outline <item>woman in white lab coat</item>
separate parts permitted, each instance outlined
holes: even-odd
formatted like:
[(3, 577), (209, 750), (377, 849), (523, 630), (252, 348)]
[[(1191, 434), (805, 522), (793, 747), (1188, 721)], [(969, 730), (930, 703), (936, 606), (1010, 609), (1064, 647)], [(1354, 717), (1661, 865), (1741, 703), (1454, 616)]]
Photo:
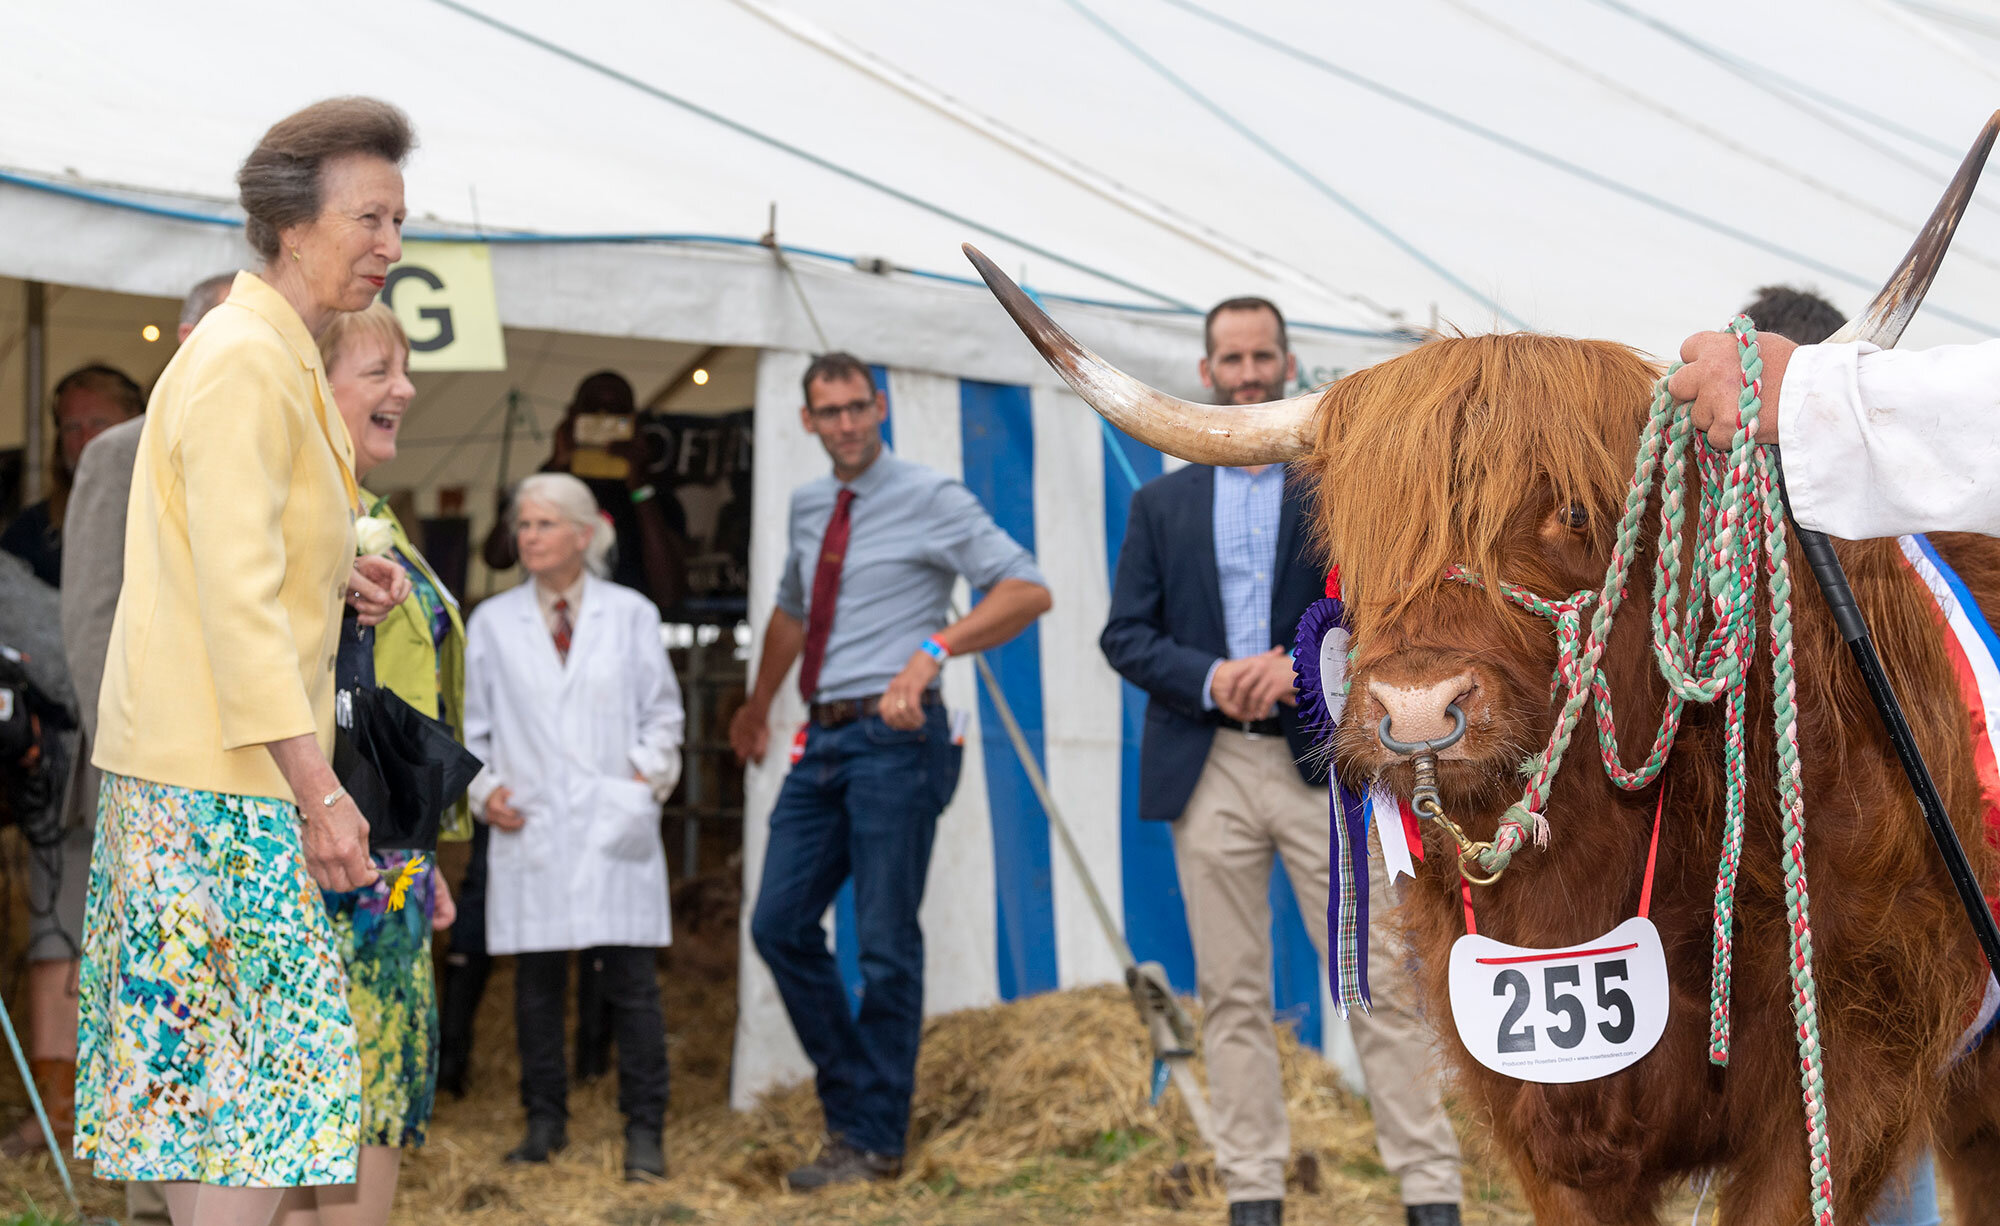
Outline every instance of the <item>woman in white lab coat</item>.
[(509, 1162), (543, 1162), (566, 1143), (566, 1081), (562, 1045), (569, 953), (587, 949), (598, 964), (618, 1055), (620, 1108), (626, 1119), (626, 1178), (665, 1175), (660, 1136), (667, 1096), (667, 1069), (655, 952), (671, 940), (665, 856), (660, 836), (660, 806), (679, 778), (683, 715), (680, 693), (662, 642), (658, 611), (643, 595), (602, 579), (613, 534), (585, 484), (568, 474), (544, 473), (524, 480), (510, 509), (520, 558), (531, 580), (480, 605), (470, 619), (466, 663), (466, 745), (487, 764), (470, 789), (474, 812), (492, 827), (486, 912), (490, 953), (517, 955), (516, 1016), (528, 1134)]

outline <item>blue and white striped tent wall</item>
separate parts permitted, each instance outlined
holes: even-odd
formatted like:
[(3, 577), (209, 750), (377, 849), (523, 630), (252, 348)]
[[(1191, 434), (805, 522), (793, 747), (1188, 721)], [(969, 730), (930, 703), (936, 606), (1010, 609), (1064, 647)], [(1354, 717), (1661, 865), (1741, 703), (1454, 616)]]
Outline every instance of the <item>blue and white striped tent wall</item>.
[[(1132, 489), (1177, 462), (1104, 426), (1067, 388), (988, 383), (904, 370), (877, 371), (889, 391), (889, 444), (902, 457), (962, 478), (1008, 532), (1034, 552), (1053, 590), (1054, 610), (1017, 640), (987, 655), (1103, 895), (1139, 960), (1160, 960), (1180, 992), (1194, 993), (1194, 966), (1167, 827), (1137, 820), (1138, 739), (1146, 697), (1111, 671), (1097, 648)], [(1117, 963), (969, 661), (948, 664), (943, 682), (947, 703), (972, 715), (961, 781), (940, 823), (922, 917), (926, 940), (926, 1012), (935, 1014), (1078, 985), (1121, 981)], [(784, 742), (774, 734), (771, 755), (746, 778), (744, 924), (732, 1100), (744, 1109), (764, 1090), (811, 1073), (767, 971), (748, 941), (748, 920), (761, 872), (770, 811), (787, 765)], [(750, 608), (759, 633), (774, 596), (791, 489), (826, 472), (825, 453), (800, 426), (798, 382), (809, 359), (802, 353), (767, 349), (759, 362)], [(1277, 1010), (1359, 1082), (1345, 1025), (1331, 1012), (1324, 973), (1304, 926), (1289, 884), (1280, 870), (1273, 876), (1274, 1002)], [(848, 897), (834, 906), (828, 923), (843, 975), (859, 993)], [(795, 686), (787, 684), (774, 707), (773, 727), (792, 729), (804, 718)]]

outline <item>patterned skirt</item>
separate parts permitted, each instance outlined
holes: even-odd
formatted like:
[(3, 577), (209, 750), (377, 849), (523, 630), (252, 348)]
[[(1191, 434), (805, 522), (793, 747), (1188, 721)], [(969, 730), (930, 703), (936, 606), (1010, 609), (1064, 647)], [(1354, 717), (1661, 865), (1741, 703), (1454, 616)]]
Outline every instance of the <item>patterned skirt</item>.
[(396, 883), (416, 852), (387, 850), (371, 856), (381, 880), (365, 890), (323, 895), (348, 977), (348, 1000), (354, 1021), (361, 1060), (361, 1145), (422, 1147), (434, 1102), (438, 1021), (432, 954), (431, 919), (435, 902), (435, 863), (431, 860), (411, 876), (396, 907)]
[(81, 973), (75, 1154), (95, 1161), (99, 1178), (271, 1187), (348, 1183), (354, 1180), (358, 1147), (360, 1068), (341, 964), (319, 890), (306, 871), (294, 804), (175, 787), (105, 774), (92, 861)]

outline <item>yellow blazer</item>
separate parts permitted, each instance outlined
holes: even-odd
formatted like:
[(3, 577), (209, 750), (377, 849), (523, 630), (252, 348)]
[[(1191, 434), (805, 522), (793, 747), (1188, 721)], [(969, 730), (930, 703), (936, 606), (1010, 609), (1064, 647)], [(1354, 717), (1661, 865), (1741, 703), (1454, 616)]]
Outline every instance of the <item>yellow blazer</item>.
[(227, 300), (207, 315), (158, 378), (142, 430), (129, 500), (123, 584), (110, 636), (93, 761), (100, 769), (158, 783), (240, 795), (293, 799), (264, 743), (312, 733), (330, 756), (333, 739), (333, 671), (344, 591), (354, 559), (352, 446), (335, 406), (315, 342), (290, 304), (257, 276), (239, 272)]

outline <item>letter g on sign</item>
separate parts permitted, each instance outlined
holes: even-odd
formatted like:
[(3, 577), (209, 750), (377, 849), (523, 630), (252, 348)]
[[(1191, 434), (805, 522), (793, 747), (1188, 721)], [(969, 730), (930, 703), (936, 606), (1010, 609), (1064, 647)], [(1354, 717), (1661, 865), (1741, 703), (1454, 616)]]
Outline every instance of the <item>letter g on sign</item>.
[[(447, 306), (425, 306), (415, 312), (419, 318), (435, 325), (435, 330), (429, 336), (410, 335), (411, 348), (416, 352), (429, 353), (441, 350), (452, 344), (455, 339), (451, 308)], [(394, 295), (405, 280), (415, 279), (434, 292), (443, 293), (446, 284), (437, 274), (424, 266), (405, 263), (391, 270), (381, 293), (382, 301), (394, 310)]]

